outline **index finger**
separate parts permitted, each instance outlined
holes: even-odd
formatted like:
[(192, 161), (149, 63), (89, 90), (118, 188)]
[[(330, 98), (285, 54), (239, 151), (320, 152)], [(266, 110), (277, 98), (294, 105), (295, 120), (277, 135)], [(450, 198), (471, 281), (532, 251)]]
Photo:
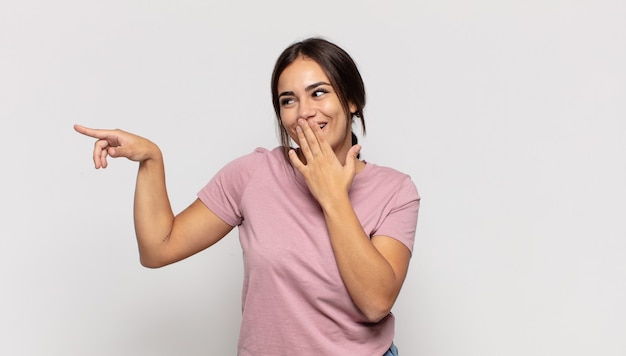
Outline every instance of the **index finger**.
[(312, 122), (301, 119), (298, 122), (298, 126), (302, 135), (299, 138), (299, 143), (305, 155), (310, 154), (316, 156), (323, 151), (320, 147), (320, 140), (321, 138), (319, 134), (313, 131), (314, 127), (311, 123)]
[(107, 138), (110, 134), (110, 130), (105, 130), (88, 128), (81, 125), (75, 124), (74, 123), (74, 128), (77, 132), (87, 136), (99, 139), (103, 139)]

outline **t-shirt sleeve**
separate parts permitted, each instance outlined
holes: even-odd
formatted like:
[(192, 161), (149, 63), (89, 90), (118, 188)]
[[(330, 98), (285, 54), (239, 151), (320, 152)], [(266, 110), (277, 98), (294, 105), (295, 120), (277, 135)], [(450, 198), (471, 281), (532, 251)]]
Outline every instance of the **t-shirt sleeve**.
[(393, 205), (377, 230), (373, 235), (382, 235), (391, 237), (401, 242), (408, 247), (411, 252), (413, 251), (418, 214), (420, 203), (420, 197), (416, 187), (408, 175), (407, 175), (396, 192)]
[(244, 218), (241, 207), (241, 200), (250, 177), (257, 165), (258, 159), (265, 151), (262, 149), (256, 149), (253, 153), (243, 156), (232, 161), (219, 170), (218, 172), (198, 194), (198, 198), (214, 213), (221, 219), (231, 226), (235, 226), (240, 225)]

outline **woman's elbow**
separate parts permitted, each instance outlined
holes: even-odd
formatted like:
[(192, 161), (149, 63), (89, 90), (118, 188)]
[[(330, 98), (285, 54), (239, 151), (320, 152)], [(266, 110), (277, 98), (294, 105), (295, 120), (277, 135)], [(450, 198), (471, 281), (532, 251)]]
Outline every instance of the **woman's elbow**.
[(140, 262), (142, 266), (151, 269), (155, 269), (163, 267), (169, 264), (153, 256), (147, 256), (144, 254), (140, 254)]
[(362, 309), (362, 312), (366, 319), (367, 323), (378, 323), (390, 314), (393, 303), (386, 302), (382, 302), (378, 304), (373, 304), (367, 307)]

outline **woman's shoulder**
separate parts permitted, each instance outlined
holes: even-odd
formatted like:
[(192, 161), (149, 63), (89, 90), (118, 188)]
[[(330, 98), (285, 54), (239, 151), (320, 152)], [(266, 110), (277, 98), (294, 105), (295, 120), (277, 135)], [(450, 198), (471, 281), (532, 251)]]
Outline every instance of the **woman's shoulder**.
[(375, 186), (379, 189), (384, 189), (384, 187), (391, 191), (409, 191), (413, 194), (418, 195), (417, 188), (412, 178), (409, 174), (391, 167), (370, 163), (368, 162), (364, 170), (354, 178), (361, 184), (371, 186)]
[(234, 182), (247, 182), (243, 185), (247, 184), (248, 180), (266, 167), (275, 165), (279, 158), (282, 158), (282, 152), (279, 148), (270, 150), (262, 147), (257, 147), (252, 151), (234, 158), (223, 166), (217, 173), (215, 178), (226, 184), (226, 183), (230, 184)]
[(256, 147), (255, 149), (248, 153), (241, 155), (230, 162), (231, 165), (241, 165), (262, 164), (262, 162), (269, 160), (274, 160), (278, 157), (282, 157), (282, 147), (277, 147), (272, 149), (268, 149), (264, 147)]
[(372, 179), (379, 179), (383, 180), (388, 179), (396, 180), (397, 179), (401, 180), (408, 179), (410, 180), (412, 178), (408, 174), (400, 171), (391, 167), (376, 164), (367, 162), (365, 168), (362, 172), (364, 177)]

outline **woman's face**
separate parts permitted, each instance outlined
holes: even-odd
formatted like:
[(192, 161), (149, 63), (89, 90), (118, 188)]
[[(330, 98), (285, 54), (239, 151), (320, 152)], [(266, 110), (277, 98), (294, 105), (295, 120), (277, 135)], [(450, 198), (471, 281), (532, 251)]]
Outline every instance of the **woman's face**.
[[(290, 137), (299, 145), (296, 129), (299, 119), (303, 119), (309, 122), (313, 122), (321, 128), (322, 132), (338, 157), (343, 159), (351, 146), (351, 132), (347, 114), (343, 109), (338, 96), (320, 65), (313, 60), (303, 57), (299, 57), (280, 74), (277, 87), (280, 109), (281, 120)], [(354, 110), (351, 104), (350, 111)]]

